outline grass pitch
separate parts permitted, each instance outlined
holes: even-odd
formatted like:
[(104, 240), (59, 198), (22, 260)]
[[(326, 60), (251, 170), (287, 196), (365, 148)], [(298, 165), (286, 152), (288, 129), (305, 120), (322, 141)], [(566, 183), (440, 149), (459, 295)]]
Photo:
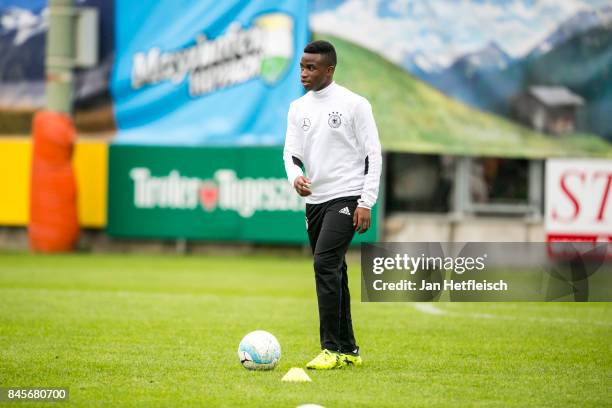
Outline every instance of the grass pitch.
[[(318, 322), (312, 269), (309, 257), (235, 256), (54, 255), (48, 256), (6, 253), (0, 255), (0, 386), (41, 387), (70, 387), (70, 406), (261, 406), (290, 407), (314, 402), (328, 407), (385, 406), (609, 406), (612, 402), (612, 304), (511, 303), (367, 304), (359, 303), (359, 265), (352, 261), (350, 268), (354, 325), (364, 360), (364, 367), (327, 372), (309, 372), (313, 383), (281, 383), (280, 378), (292, 367), (301, 367), (318, 352)], [(284, 350), (280, 364), (273, 372), (249, 372), (240, 366), (236, 352), (239, 341), (247, 332), (262, 328), (275, 334)]]

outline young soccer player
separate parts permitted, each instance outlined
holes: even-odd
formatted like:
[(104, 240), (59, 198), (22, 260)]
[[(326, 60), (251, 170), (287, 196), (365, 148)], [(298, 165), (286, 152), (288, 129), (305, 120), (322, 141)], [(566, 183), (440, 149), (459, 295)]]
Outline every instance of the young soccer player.
[(284, 162), (288, 179), (298, 194), (306, 198), (306, 218), (307, 230), (313, 255), (320, 324), (321, 353), (305, 366), (311, 369), (332, 369), (350, 365), (361, 365), (362, 361), (354, 336), (351, 317), (347, 269), (345, 255), (355, 232), (364, 233), (370, 228), (371, 210), (377, 199), (382, 163), (380, 143), (371, 107), (366, 99), (335, 83), (333, 77), (336, 65), (336, 53), (333, 45), (325, 41), (314, 41), (306, 46), (300, 62), (302, 83), (307, 93), (290, 104), (284, 152)]

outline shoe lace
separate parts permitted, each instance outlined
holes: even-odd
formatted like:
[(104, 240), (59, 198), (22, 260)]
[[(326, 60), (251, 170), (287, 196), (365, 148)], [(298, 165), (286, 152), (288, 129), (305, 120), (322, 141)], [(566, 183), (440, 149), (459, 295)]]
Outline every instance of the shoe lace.
[(316, 360), (322, 362), (333, 356), (333, 353), (326, 349), (325, 349), (317, 356)]

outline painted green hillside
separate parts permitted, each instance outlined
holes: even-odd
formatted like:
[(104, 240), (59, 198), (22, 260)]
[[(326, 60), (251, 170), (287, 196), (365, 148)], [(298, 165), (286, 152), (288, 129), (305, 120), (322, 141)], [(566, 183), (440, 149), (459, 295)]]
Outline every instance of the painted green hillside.
[(511, 157), (532, 157), (569, 156), (574, 157), (589, 156), (612, 157), (612, 145), (596, 135), (578, 134), (555, 137), (536, 132), (497, 116), (474, 109), (446, 96), (375, 53), (349, 42), (327, 35), (315, 35), (315, 39), (327, 39), (335, 45), (338, 55), (338, 64), (334, 80), (367, 98), (372, 104), (383, 147), (386, 151), (394, 151)]

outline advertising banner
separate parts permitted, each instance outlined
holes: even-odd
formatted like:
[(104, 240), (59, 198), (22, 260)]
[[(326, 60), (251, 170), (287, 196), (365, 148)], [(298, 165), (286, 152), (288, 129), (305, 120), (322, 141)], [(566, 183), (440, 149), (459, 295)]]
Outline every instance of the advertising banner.
[(262, 1), (248, 2), (235, 0), (222, 2), (209, 0), (195, 2), (184, 0), (150, 0), (138, 1), (116, 0), (116, 61), (111, 82), (118, 133), (115, 143), (161, 145), (283, 145), (289, 103), (304, 93), (299, 80), (299, 58), (307, 40), (307, 0)]
[(398, 151), (508, 157), (612, 157), (612, 75), (612, 6), (608, 0), (527, 1), (523, 0), (436, 0), (395, 1), (391, 0), (314, 0), (309, 23), (314, 37), (331, 40), (338, 50), (337, 82), (368, 98), (372, 103), (385, 151)]
[[(112, 236), (123, 237), (244, 241), (278, 243), (308, 243), (303, 198), (299, 197), (285, 177), (281, 147), (257, 147), (223, 148), (139, 146), (111, 145), (109, 155), (109, 170), (108, 233)], [(377, 214), (375, 206), (371, 230), (362, 235), (356, 235), (354, 243), (365, 241), (369, 242), (377, 239)]]
[(612, 160), (594, 160), (548, 159), (546, 165), (546, 193), (545, 224), (548, 241), (573, 241), (612, 242)]

